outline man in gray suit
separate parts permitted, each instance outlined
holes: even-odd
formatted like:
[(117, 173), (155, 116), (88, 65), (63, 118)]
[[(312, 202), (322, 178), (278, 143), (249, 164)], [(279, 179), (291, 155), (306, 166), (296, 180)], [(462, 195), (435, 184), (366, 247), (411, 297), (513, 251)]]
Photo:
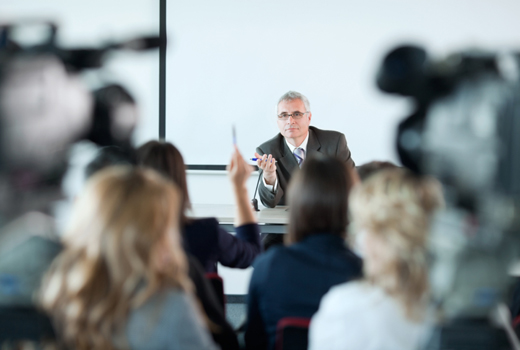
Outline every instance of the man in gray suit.
[(265, 207), (273, 207), (286, 204), (285, 193), (293, 172), (299, 168), (306, 157), (316, 153), (320, 153), (331, 156), (335, 156), (345, 161), (351, 167), (355, 167), (344, 134), (334, 131), (323, 130), (310, 126), (312, 115), (308, 99), (299, 92), (289, 91), (280, 98), (277, 107), (277, 123), (280, 131), (278, 135), (259, 146), (256, 150), (255, 156), (260, 159), (256, 163), (263, 173), (259, 189), (260, 198)]

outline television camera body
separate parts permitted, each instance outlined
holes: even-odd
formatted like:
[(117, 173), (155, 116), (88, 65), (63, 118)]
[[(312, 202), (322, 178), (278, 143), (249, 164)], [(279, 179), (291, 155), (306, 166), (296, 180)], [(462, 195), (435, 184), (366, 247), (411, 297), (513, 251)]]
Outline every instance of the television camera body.
[[(20, 22), (0, 25), (0, 305), (30, 305), (35, 291), (39, 285), (43, 274), (54, 257), (61, 249), (58, 242), (47, 238), (56, 236), (54, 222), (48, 214), (54, 201), (61, 198), (61, 180), (67, 169), (68, 153), (73, 143), (83, 140), (89, 140), (100, 146), (117, 145), (123, 152), (132, 153), (131, 136), (137, 120), (135, 101), (125, 88), (118, 84), (108, 84), (91, 92), (79, 75), (86, 70), (93, 71), (102, 67), (106, 57), (112, 52), (118, 50), (142, 51), (159, 47), (159, 36), (144, 37), (122, 42), (114, 42), (98, 47), (76, 48), (61, 48), (56, 39), (58, 29), (55, 24), (46, 22)], [(36, 45), (24, 46), (14, 39), (16, 30), (36, 24), (49, 35)]]
[(506, 321), (500, 323), (506, 330), (496, 327), (496, 309), (506, 297), (511, 280), (508, 274), (509, 265), (519, 256), (520, 238), (519, 232), (520, 176), (520, 53), (500, 54), (472, 51), (456, 53), (442, 60), (432, 60), (421, 47), (406, 45), (392, 50), (384, 59), (377, 76), (377, 84), (382, 91), (410, 97), (413, 102), (414, 112), (400, 123), (397, 134), (397, 150), (403, 165), (420, 174), (434, 175), (443, 184), (446, 207), (435, 219), (430, 234), (429, 245), (431, 256), (430, 280), (432, 301), (438, 321), (437, 328), (426, 349), (509, 349), (516, 340)]
[[(22, 27), (34, 25), (34, 22), (0, 25), (0, 180), (9, 184), (12, 191), (0, 191), (0, 218), (5, 221), (30, 209), (31, 203), (45, 205), (49, 202), (50, 196), (59, 185), (66, 166), (67, 153), (71, 144), (82, 139), (87, 139), (101, 146), (116, 145), (130, 152), (132, 148), (130, 141), (137, 120), (134, 110), (127, 107), (135, 107), (135, 102), (125, 88), (117, 84), (109, 84), (90, 92), (80, 77), (80, 73), (86, 70), (92, 71), (101, 68), (107, 56), (115, 50), (141, 51), (157, 48), (161, 42), (158, 37), (144, 37), (122, 42), (110, 43), (96, 48), (75, 48), (65, 49), (58, 46), (56, 37), (58, 29), (54, 23), (38, 22), (40, 31), (48, 32), (47, 38), (37, 45), (23, 46), (13, 39), (14, 33)], [(35, 199), (36, 192), (46, 192), (41, 200)], [(2, 194), (9, 196), (2, 199)]]

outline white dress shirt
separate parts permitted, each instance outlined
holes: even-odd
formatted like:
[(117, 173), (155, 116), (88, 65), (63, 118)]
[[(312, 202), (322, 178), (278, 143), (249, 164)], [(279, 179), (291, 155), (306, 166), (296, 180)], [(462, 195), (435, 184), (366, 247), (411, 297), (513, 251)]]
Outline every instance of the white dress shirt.
[(381, 288), (361, 282), (348, 282), (334, 287), (322, 298), (318, 312), (312, 318), (309, 333), (309, 350), (343, 350), (347, 349), (366, 350), (413, 350), (418, 349), (429, 335), (429, 317), (425, 316), (424, 321), (414, 321), (407, 318), (404, 313), (404, 307), (394, 298), (385, 293)]

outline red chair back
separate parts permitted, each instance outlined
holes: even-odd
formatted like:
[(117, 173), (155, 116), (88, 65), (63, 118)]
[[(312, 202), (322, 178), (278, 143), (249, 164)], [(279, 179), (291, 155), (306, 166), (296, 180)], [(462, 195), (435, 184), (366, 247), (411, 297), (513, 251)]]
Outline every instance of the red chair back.
[(291, 317), (281, 318), (277, 325), (276, 344), (276, 350), (307, 350), (308, 344), (308, 330), (311, 318)]

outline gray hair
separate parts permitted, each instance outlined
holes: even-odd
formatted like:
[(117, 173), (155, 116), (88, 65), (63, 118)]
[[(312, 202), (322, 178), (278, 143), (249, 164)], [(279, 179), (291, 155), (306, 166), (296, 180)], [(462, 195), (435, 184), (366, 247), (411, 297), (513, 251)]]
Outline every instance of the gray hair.
[(298, 92), (294, 91), (289, 91), (283, 95), (279, 100), (277, 104), (277, 108), (279, 104), (279, 103), (283, 101), (290, 101), (298, 99), (302, 101), (303, 102), (307, 112), (310, 112), (310, 103), (306, 96)]

